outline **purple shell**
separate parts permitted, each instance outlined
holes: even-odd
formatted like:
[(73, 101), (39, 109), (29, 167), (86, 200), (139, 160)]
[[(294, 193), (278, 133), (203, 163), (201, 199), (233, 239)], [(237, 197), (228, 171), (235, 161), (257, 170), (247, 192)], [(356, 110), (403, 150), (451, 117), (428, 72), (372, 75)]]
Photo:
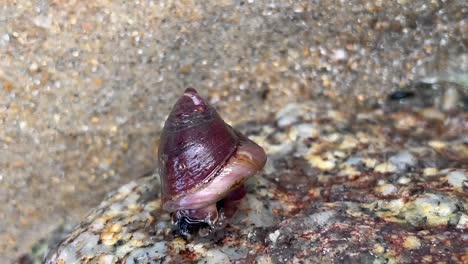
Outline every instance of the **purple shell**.
[(172, 200), (196, 189), (203, 184), (210, 181), (224, 165), (229, 158), (234, 152), (239, 144), (239, 138), (232, 128), (223, 121), (214, 108), (207, 104), (198, 94), (196, 90), (192, 88), (185, 89), (183, 96), (177, 101), (165, 123), (161, 137), (158, 153), (163, 200)]

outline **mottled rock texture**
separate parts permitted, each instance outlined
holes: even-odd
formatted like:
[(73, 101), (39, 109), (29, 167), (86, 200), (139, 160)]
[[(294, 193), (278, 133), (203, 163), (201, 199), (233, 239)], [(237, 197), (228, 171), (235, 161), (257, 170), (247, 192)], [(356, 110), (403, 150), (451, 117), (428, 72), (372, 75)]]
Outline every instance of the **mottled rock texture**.
[(46, 263), (313, 263), (466, 263), (467, 230), (468, 150), (466, 134), (467, 113), (446, 115), (438, 120), (421, 118), (421, 113), (429, 109), (389, 111), (366, 109), (352, 113), (333, 105), (314, 100), (294, 105), (299, 118), (288, 126), (280, 128), (274, 123), (244, 126), (244, 131), (265, 148), (270, 157), (265, 170), (247, 183), (248, 195), (242, 202), (238, 213), (234, 218), (228, 219), (215, 232), (204, 238), (196, 236), (187, 239), (179, 235), (176, 228), (171, 225), (169, 214), (161, 210), (160, 189), (157, 173), (125, 185), (113, 192), (95, 209), (84, 220), (58, 247), (51, 250)]

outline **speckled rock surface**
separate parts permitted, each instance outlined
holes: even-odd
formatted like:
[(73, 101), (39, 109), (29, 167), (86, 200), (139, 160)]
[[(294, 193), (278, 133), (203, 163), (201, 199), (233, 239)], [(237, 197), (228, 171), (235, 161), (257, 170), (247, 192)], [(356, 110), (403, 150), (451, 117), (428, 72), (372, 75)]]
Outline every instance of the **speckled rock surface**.
[[(46, 263), (314, 263), (453, 263), (466, 263), (468, 259), (467, 250), (468, 210), (468, 147), (467, 143), (468, 115), (461, 112), (446, 115), (435, 109), (403, 109), (399, 110), (365, 109), (352, 112), (323, 101), (309, 101), (299, 104), (288, 105), (286, 109), (293, 108), (297, 111), (281, 111), (276, 122), (247, 126), (240, 128), (267, 150), (269, 160), (263, 172), (248, 182), (248, 194), (234, 218), (225, 221), (224, 226), (205, 238), (198, 237), (186, 239), (177, 235), (170, 222), (170, 216), (161, 210), (158, 175), (153, 175), (128, 183), (112, 193), (73, 231), (57, 247), (50, 251)], [(284, 118), (290, 119), (291, 115), (298, 115), (297, 119), (280, 128)], [(436, 119), (424, 118), (430, 111)]]
[[(89, 209), (97, 206), (107, 192), (154, 169), (154, 157), (158, 136), (166, 114), (174, 101), (187, 86), (193, 86), (216, 107), (227, 121), (237, 126), (253, 121), (266, 121), (283, 109), (290, 103), (305, 100), (333, 100), (348, 105), (351, 111), (355, 105), (382, 105), (388, 96), (392, 98), (412, 97), (408, 104), (426, 107), (432, 105), (449, 112), (466, 105), (466, 91), (459, 86), (467, 83), (467, 4), (465, 0), (444, 1), (406, 0), (392, 1), (358, 0), (348, 1), (239, 1), (147, 0), (125, 1), (3, 0), (0, 5), (0, 220), (0, 255), (6, 263), (29, 251), (33, 244), (61, 226), (76, 225)], [(338, 162), (311, 157), (311, 162), (323, 169), (335, 170)], [(398, 157), (388, 161), (400, 171), (412, 163), (399, 162), (402, 156), (395, 152), (388, 155)], [(315, 133), (319, 124), (310, 123), (296, 129)], [(278, 125), (284, 127), (301, 117), (289, 116)], [(461, 182), (456, 172), (447, 178), (453, 183)], [(385, 171), (388, 166), (381, 165), (378, 170)]]

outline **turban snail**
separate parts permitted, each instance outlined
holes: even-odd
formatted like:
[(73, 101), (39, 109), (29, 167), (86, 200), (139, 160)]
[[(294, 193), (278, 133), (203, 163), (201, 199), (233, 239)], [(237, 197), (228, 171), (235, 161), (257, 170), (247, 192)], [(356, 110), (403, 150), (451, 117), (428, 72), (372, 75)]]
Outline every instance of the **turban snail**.
[(258, 145), (224, 122), (213, 107), (206, 103), (193, 88), (187, 88), (182, 96), (178, 100), (171, 111), (166, 121), (162, 132), (158, 151), (163, 209), (172, 214), (173, 223), (178, 227), (181, 234), (187, 236), (197, 232), (201, 235), (207, 235), (218, 221), (223, 205), (238, 201), (245, 195), (244, 182), (264, 167), (267, 158), (263, 149)]

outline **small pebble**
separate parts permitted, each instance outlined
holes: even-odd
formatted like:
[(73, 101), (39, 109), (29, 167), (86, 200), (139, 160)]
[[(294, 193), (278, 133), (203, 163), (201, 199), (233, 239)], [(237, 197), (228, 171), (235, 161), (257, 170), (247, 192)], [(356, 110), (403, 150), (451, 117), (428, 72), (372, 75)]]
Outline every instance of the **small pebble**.
[(32, 63), (29, 68), (30, 72), (34, 73), (38, 71), (39, 67), (37, 63)]
[(333, 55), (333, 59), (337, 61), (346, 60), (348, 55), (346, 51), (343, 49), (338, 49), (337, 51), (336, 49)]
[(303, 124), (299, 124), (293, 127), (294, 129), (297, 133), (298, 137), (303, 138), (316, 138), (319, 136), (319, 132), (316, 128), (315, 125), (308, 123), (301, 123)]

